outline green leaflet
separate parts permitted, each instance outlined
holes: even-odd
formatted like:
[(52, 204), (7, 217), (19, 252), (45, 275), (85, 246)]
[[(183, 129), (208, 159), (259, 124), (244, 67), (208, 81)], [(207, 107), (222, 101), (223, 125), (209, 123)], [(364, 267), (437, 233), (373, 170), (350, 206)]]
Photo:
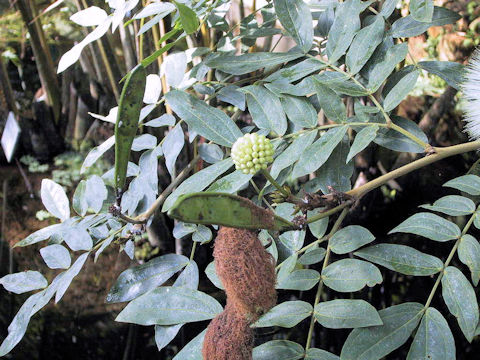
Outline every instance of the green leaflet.
[(377, 132), (379, 128), (376, 124), (372, 126), (366, 126), (356, 134), (355, 138), (350, 150), (346, 159), (346, 164), (356, 155), (363, 150), (376, 138)]
[(471, 272), (472, 283), (476, 286), (478, 285), (480, 278), (480, 243), (472, 236), (468, 234), (462, 236), (458, 249), (458, 255), (460, 260), (466, 265), (467, 265)]
[(304, 350), (301, 345), (291, 341), (283, 340), (273, 340), (256, 347), (253, 350), (253, 360), (297, 360), (303, 358)]
[(384, 94), (385, 97), (383, 106), (385, 111), (390, 111), (397, 107), (406, 96), (411, 92), (415, 85), (417, 81), (419, 74), (419, 70), (415, 70), (408, 73), (398, 80), (395, 84), (388, 92)]
[(340, 292), (354, 292), (360, 290), (366, 286), (372, 287), (382, 282), (383, 281), (382, 276), (378, 268), (373, 264), (363, 261), (355, 259), (342, 259), (329, 265), (323, 270), (321, 275), (325, 285), (334, 290)]
[(423, 61), (418, 63), (419, 67), (427, 71), (440, 77), (444, 80), (451, 86), (458, 90), (461, 88), (461, 84), (464, 80), (465, 70), (465, 66), (459, 63), (446, 61)]
[(191, 34), (195, 32), (199, 26), (199, 20), (195, 12), (189, 7), (181, 3), (174, 1), (174, 3), (177, 8), (179, 13), (180, 21), (182, 27), (187, 34)]
[(122, 91), (119, 103), (117, 118), (115, 126), (115, 188), (117, 193), (123, 191), (125, 186), (128, 163), (133, 140), (137, 131), (141, 108), (143, 103), (143, 99), (146, 83), (146, 72), (144, 66), (139, 64), (128, 74)]
[(286, 301), (276, 306), (260, 317), (258, 321), (252, 326), (259, 328), (261, 327), (278, 326), (286, 328), (291, 328), (295, 326), (304, 319), (311, 315), (313, 308), (309, 303), (302, 301)]
[(410, 13), (413, 19), (417, 21), (422, 22), (428, 23), (432, 21), (434, 10), (434, 0), (411, 0), (409, 7)]
[(383, 323), (375, 308), (367, 302), (363, 300), (352, 300), (339, 299), (335, 300), (321, 302), (315, 306), (314, 314), (316, 319), (322, 326), (335, 329), (344, 328), (358, 328), (378, 325), (382, 325)]
[(281, 23), (286, 30), (304, 52), (308, 52), (312, 48), (313, 38), (312, 15), (309, 6), (302, 0), (274, 0), (275, 11)]
[(468, 198), (462, 196), (454, 195), (448, 195), (437, 200), (431, 205), (421, 205), (422, 208), (427, 209), (433, 211), (444, 213), (448, 215), (455, 216), (470, 215), (475, 212), (475, 203)]

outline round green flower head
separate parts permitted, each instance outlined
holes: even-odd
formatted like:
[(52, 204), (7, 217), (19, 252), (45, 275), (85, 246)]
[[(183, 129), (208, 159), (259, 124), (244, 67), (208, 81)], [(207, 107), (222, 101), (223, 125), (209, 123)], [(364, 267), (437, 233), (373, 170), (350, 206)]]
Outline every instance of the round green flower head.
[(256, 132), (251, 134), (246, 134), (235, 142), (231, 151), (231, 155), (237, 170), (241, 170), (244, 174), (254, 174), (262, 169), (266, 169), (269, 163), (273, 162), (273, 156), (274, 152), (273, 147), (269, 139), (268, 139), (263, 135), (258, 135)]

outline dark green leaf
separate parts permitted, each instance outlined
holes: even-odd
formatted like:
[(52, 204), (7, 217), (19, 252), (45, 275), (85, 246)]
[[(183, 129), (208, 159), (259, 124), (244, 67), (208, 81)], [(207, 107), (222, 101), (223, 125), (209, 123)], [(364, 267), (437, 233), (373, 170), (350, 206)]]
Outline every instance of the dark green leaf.
[(410, 13), (413, 19), (417, 21), (422, 22), (428, 23), (432, 21), (433, 14), (434, 10), (434, 0), (411, 0), (409, 7)]
[(437, 200), (431, 205), (421, 205), (422, 208), (433, 211), (444, 213), (448, 215), (455, 216), (469, 215), (475, 213), (475, 205), (473, 201), (468, 198), (462, 196), (454, 195), (448, 195)]
[(341, 98), (332, 90), (326, 86), (320, 83), (316, 78), (312, 77), (316, 92), (319, 103), (321, 107), (324, 111), (326, 117), (333, 121), (338, 123), (342, 123), (346, 121), (346, 108)]
[(315, 306), (314, 314), (318, 322), (323, 326), (327, 328), (339, 329), (342, 328), (358, 328), (378, 325), (382, 325), (383, 323), (375, 308), (367, 302), (363, 300), (350, 300), (338, 299), (330, 301), (321, 302)]
[(477, 300), (474, 289), (468, 280), (460, 270), (452, 266), (450, 266), (445, 269), (443, 278), (442, 279), (442, 295), (446, 304), (450, 311), (457, 319), (459, 325), (463, 333), (468, 341), (471, 342), (475, 333), (475, 331), (479, 322), (479, 310)]
[(233, 105), (237, 107), (244, 112), (245, 108), (245, 94), (240, 91), (238, 86), (234, 85), (230, 85), (222, 88), (218, 93), (217, 98), (222, 101), (226, 102)]
[(248, 53), (237, 56), (225, 54), (219, 54), (205, 61), (205, 65), (211, 68), (217, 69), (229, 74), (238, 75), (243, 75), (258, 70), (267, 66), (276, 66), (299, 58), (304, 55), (301, 53), (278, 53), (260, 52), (258, 53)]
[(458, 90), (461, 90), (461, 85), (464, 80), (465, 70), (465, 66), (461, 64), (456, 62), (442, 61), (423, 61), (418, 63), (418, 66), (427, 71), (440, 77), (444, 80), (451, 86)]
[(284, 67), (270, 75), (264, 80), (269, 82), (280, 81), (286, 81), (290, 83), (299, 80), (312, 73), (318, 71), (327, 67), (326, 65), (316, 59), (308, 58), (294, 65), (288, 67)]
[(317, 112), (313, 106), (306, 98), (302, 97), (296, 97), (287, 95), (283, 95), (280, 99), (283, 109), (290, 120), (296, 125), (307, 128), (312, 128), (316, 126), (318, 121), (318, 116)]
[[(424, 152), (424, 148), (404, 135), (394, 130), (385, 128), (382, 128), (377, 132), (377, 136), (374, 140), (375, 143), (394, 151), (405, 152), (422, 153)], [(421, 129), (419, 128), (417, 124), (410, 120), (396, 116), (392, 116), (392, 122), (414, 135), (418, 138), (428, 144), (428, 139)]]
[(367, 229), (361, 226), (355, 225), (351, 225), (337, 231), (330, 240), (330, 247), (333, 252), (337, 254), (345, 254), (354, 251), (363, 246), (375, 240), (375, 238), (371, 232)]
[(307, 79), (315, 80), (319, 83), (336, 92), (342, 94), (353, 96), (364, 96), (369, 94), (368, 90), (367, 90), (362, 86), (352, 80), (348, 74), (344, 74), (337, 72), (329, 71), (325, 71), (318, 75), (313, 75)]
[(171, 90), (165, 96), (167, 102), (178, 115), (189, 125), (190, 129), (196, 132), (200, 135), (221, 145), (230, 147), (237, 139), (243, 135), (240, 130), (232, 120), (222, 111), (216, 108), (210, 106), (204, 102), (180, 90)]
[(442, 270), (443, 264), (439, 258), (423, 253), (413, 248), (404, 245), (390, 244), (378, 244), (355, 252), (354, 255), (397, 272), (407, 275), (424, 276), (432, 275)]
[(385, 28), (385, 22), (383, 17), (379, 14), (374, 22), (358, 31), (354, 38), (346, 55), (345, 62), (351, 74), (355, 74), (359, 72), (372, 55), (378, 45), (382, 42)]
[(400, 0), (388, 0), (384, 1), (381, 8), (380, 15), (384, 16), (386, 18), (390, 17), (390, 16), (394, 11), (396, 7), (396, 6)]
[(124, 302), (129, 301), (161, 285), (176, 273), (185, 267), (190, 262), (185, 256), (173, 254), (168, 254), (153, 259), (139, 266), (126, 270), (120, 274), (116, 282), (107, 295), (106, 302), (111, 303)]
[(456, 358), (455, 347), (455, 342), (451, 331), (446, 320), (439, 311), (434, 308), (429, 307), (426, 311), (423, 317), (407, 356), (407, 360), (433, 359), (438, 360), (450, 360)]
[(263, 327), (278, 326), (286, 328), (291, 328), (295, 326), (303, 320), (311, 315), (313, 310), (312, 305), (303, 301), (286, 301), (274, 307), (261, 317), (252, 326), (259, 328)]
[(378, 360), (382, 358), (405, 343), (419, 323), (423, 313), (423, 305), (416, 303), (406, 303), (397, 305), (379, 311), (380, 317), (384, 324), (380, 326), (375, 326), (367, 328), (355, 329), (350, 333), (342, 349), (341, 356), (341, 360)]
[(274, 0), (275, 11), (282, 25), (289, 34), (303, 51), (307, 52), (311, 49), (313, 41), (313, 36), (312, 15), (309, 6), (302, 0)]
[(303, 358), (304, 350), (302, 346), (294, 342), (285, 340), (273, 340), (256, 347), (253, 350), (253, 360), (297, 360)]
[(160, 287), (142, 295), (129, 303), (116, 318), (115, 321), (132, 323), (142, 325), (171, 325), (212, 319), (223, 310), (221, 305), (212, 297), (202, 292), (184, 287)]
[(366, 126), (356, 134), (355, 138), (350, 150), (346, 159), (346, 164), (356, 155), (367, 147), (375, 138), (377, 134), (379, 128), (376, 124), (371, 126)]
[(199, 25), (199, 20), (195, 12), (189, 7), (181, 3), (174, 1), (174, 3), (178, 10), (181, 24), (183, 29), (189, 35), (193, 33), (198, 29)]
[(378, 268), (374, 265), (367, 262), (355, 259), (342, 259), (327, 266), (322, 272), (322, 278), (326, 286), (327, 286), (336, 291), (343, 292), (352, 292), (360, 290), (366, 286), (372, 287), (382, 282), (382, 276)]
[(400, 232), (419, 235), (435, 241), (443, 242), (459, 238), (461, 233), (461, 232), (457, 225), (437, 215), (429, 213), (419, 213), (410, 217), (388, 233), (390, 234)]
[(411, 92), (415, 85), (417, 81), (419, 74), (418, 70), (415, 70), (406, 74), (398, 80), (395, 84), (388, 92), (384, 94), (385, 97), (383, 106), (385, 111), (390, 111), (397, 107), (406, 96)]
[(467, 265), (471, 272), (472, 283), (476, 286), (478, 285), (480, 278), (480, 243), (472, 236), (467, 234), (462, 237), (458, 249), (459, 259), (466, 265)]

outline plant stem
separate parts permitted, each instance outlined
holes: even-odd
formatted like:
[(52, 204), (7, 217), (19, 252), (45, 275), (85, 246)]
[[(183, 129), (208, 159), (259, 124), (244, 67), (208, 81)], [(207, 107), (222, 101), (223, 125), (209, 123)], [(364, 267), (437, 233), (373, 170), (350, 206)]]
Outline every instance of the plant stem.
[[(322, 272), (328, 265), (330, 258), (331, 251), (330, 244), (330, 240), (334, 234), (338, 231), (349, 210), (348, 208), (344, 208), (342, 212), (336, 221), (331, 230), (328, 236), (328, 243), (324, 260), (322, 267)], [(321, 294), (323, 289), (323, 281), (320, 277), (319, 283), (316, 294), (313, 307), (313, 312), (311, 316), (310, 326), (309, 328), (305, 350), (306, 352), (310, 348), (313, 335), (314, 325), (316, 320), (315, 317), (314, 310), (316, 306), (320, 301)]]
[(287, 198), (291, 195), (274, 179), (266, 169), (261, 169), (260, 171), (265, 177), (281, 194)]
[(193, 260), (197, 245), (197, 243), (198, 242), (194, 241), (192, 247), (190, 256), (189, 260), (191, 261)]
[(430, 305), (444, 275), (444, 270), (448, 267), (456, 252), (461, 241), (463, 236), (467, 233), (474, 221), (478, 213), (474, 212), (467, 223), (464, 228), (461, 234), (456, 241), (443, 266), (441, 271), (437, 278), (435, 283), (424, 306), (424, 311), (426, 311)]

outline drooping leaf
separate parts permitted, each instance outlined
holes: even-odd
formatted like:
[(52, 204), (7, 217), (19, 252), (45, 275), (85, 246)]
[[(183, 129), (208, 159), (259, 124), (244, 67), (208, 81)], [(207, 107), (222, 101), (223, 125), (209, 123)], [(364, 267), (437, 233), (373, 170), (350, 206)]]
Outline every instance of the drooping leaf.
[(347, 53), (345, 61), (350, 73), (355, 74), (359, 72), (372, 55), (378, 45), (382, 42), (385, 29), (385, 22), (383, 16), (376, 16), (376, 19), (369, 25), (357, 32)]
[(354, 255), (397, 272), (407, 275), (422, 276), (427, 276), (435, 274), (442, 270), (443, 264), (439, 258), (423, 253), (413, 248), (404, 245), (392, 244), (379, 244), (355, 251)]
[(389, 232), (389, 234), (399, 232), (415, 234), (436, 241), (443, 242), (456, 239), (460, 236), (461, 232), (457, 225), (437, 215), (429, 213), (417, 213), (406, 220)]
[(322, 272), (322, 277), (324, 284), (335, 291), (344, 292), (352, 292), (360, 290), (366, 286), (372, 287), (382, 282), (383, 281), (382, 276), (378, 268), (374, 265), (367, 262), (355, 259), (342, 259), (327, 266)]
[(173, 191), (171, 195), (166, 199), (162, 209), (163, 212), (168, 211), (175, 203), (180, 196), (186, 194), (201, 191), (211, 184), (214, 180), (224, 173), (234, 165), (230, 157), (207, 167), (191, 176)]
[(330, 240), (330, 247), (333, 252), (337, 254), (345, 254), (354, 251), (363, 246), (375, 240), (375, 238), (368, 229), (357, 225), (350, 225), (336, 232)]
[(421, 205), (422, 208), (429, 210), (443, 213), (448, 215), (455, 216), (470, 215), (475, 212), (475, 203), (468, 198), (462, 196), (454, 195), (448, 195), (437, 200), (431, 205)]
[(356, 155), (363, 150), (376, 138), (377, 132), (379, 128), (376, 124), (372, 126), (366, 126), (356, 134), (354, 141), (351, 147), (347, 157), (346, 162), (347, 163)]
[(342, 140), (348, 129), (347, 125), (342, 126), (331, 129), (319, 139), (305, 149), (293, 170), (292, 177), (298, 178), (298, 177), (309, 174), (316, 171), (319, 168), (326, 162), (336, 147)]
[(101, 144), (98, 146), (93, 148), (86, 156), (81, 168), (80, 173), (82, 174), (90, 167), (106, 152), (115, 144), (115, 136), (112, 136), (106, 140)]
[(26, 238), (16, 243), (13, 247), (23, 247), (27, 246), (43, 241), (60, 232), (63, 224), (55, 224), (43, 228), (33, 233)]
[(313, 41), (313, 36), (312, 17), (310, 9), (306, 3), (302, 0), (274, 0), (275, 11), (282, 25), (288, 33), (295, 41), (304, 52), (308, 52), (311, 49)]
[(367, 302), (363, 300), (352, 300), (338, 299), (329, 301), (321, 302), (315, 306), (314, 313), (317, 320), (321, 325), (327, 328), (339, 329), (340, 328), (358, 328), (378, 325), (382, 325), (383, 323), (375, 308)]
[(126, 176), (131, 149), (134, 138), (137, 131), (146, 83), (146, 69), (140, 64), (129, 72), (125, 81), (119, 101), (118, 112), (115, 127), (115, 187), (116, 191), (123, 191), (125, 186)]
[(54, 269), (68, 269), (71, 264), (71, 257), (67, 249), (63, 246), (59, 244), (53, 244), (48, 246), (41, 249), (40, 250), (41, 255), (43, 259), (49, 268)]
[(335, 122), (340, 123), (345, 122), (347, 117), (346, 112), (346, 108), (341, 98), (331, 89), (325, 85), (321, 83), (313, 76), (311, 81), (314, 85), (318, 101), (325, 114), (326, 117)]
[[(376, 143), (391, 150), (402, 152), (424, 153), (424, 148), (404, 135), (392, 129), (380, 128), (374, 141)], [(406, 130), (418, 138), (428, 144), (428, 139), (418, 125), (411, 120), (396, 116), (393, 116), (391, 121), (395, 124)]]
[(72, 206), (75, 211), (79, 215), (84, 217), (88, 209), (88, 205), (87, 200), (85, 194), (86, 186), (86, 182), (85, 180), (81, 180), (77, 186), (77, 187), (73, 196), (72, 202)]
[(383, 106), (385, 111), (390, 111), (396, 108), (407, 95), (411, 92), (415, 85), (417, 81), (419, 74), (418, 70), (415, 70), (406, 74), (398, 80), (387, 93), (383, 93), (385, 97)]
[(269, 360), (273, 359), (278, 360), (297, 360), (303, 358), (304, 351), (303, 347), (299, 344), (291, 341), (283, 340), (272, 340), (254, 348), (253, 351), (253, 360)]
[(220, 225), (239, 228), (256, 229), (285, 230), (293, 226), (286, 220), (265, 209), (259, 207), (249, 200), (241, 197), (224, 193), (202, 192), (204, 193), (193, 193), (179, 197), (177, 202), (170, 208), (168, 215), (183, 222), (210, 225)]
[(70, 216), (69, 201), (66, 194), (64, 190), (60, 185), (49, 179), (43, 179), (41, 185), (41, 196), (42, 202), (46, 209), (53, 215), (63, 221), (67, 220)]
[(355, 329), (351, 332), (345, 342), (341, 352), (341, 360), (379, 360), (405, 343), (419, 323), (423, 313), (423, 305), (418, 303), (403, 303), (403, 304), (392, 306), (379, 312), (383, 325), (365, 328)]
[(291, 328), (295, 326), (303, 320), (311, 315), (313, 310), (312, 305), (303, 301), (286, 301), (274, 307), (261, 317), (252, 326), (259, 328), (263, 327), (278, 326), (286, 328)]
[(90, 26), (95, 26), (99, 25), (106, 20), (108, 16), (106, 12), (102, 9), (96, 6), (91, 6), (77, 12), (70, 17), (70, 20), (81, 26), (87, 27)]
[(222, 101), (226, 102), (237, 107), (244, 112), (245, 108), (245, 94), (239, 91), (240, 87), (233, 85), (229, 85), (222, 88), (218, 93), (217, 98)]
[(442, 295), (447, 306), (451, 313), (455, 316), (462, 331), (468, 341), (471, 342), (474, 336), (479, 320), (479, 310), (477, 300), (474, 289), (462, 272), (455, 267), (449, 266), (444, 271), (444, 275), (441, 281), (442, 283)]
[(210, 140), (218, 144), (230, 147), (237, 139), (243, 135), (240, 130), (232, 120), (222, 111), (213, 107), (182, 91), (178, 90), (171, 90), (165, 96), (167, 102), (177, 114), (188, 124), (190, 129)]
[(237, 56), (225, 54), (220, 54), (205, 61), (205, 65), (211, 68), (220, 70), (226, 73), (234, 75), (243, 75), (258, 70), (267, 66), (274, 66), (297, 59), (303, 56), (303, 54), (294, 52), (284, 53), (256, 52), (258, 53), (248, 53)]
[(258, 128), (274, 132), (281, 136), (287, 131), (287, 120), (279, 98), (265, 87), (258, 85), (251, 85), (241, 88), (241, 91), (246, 94), (246, 99), (249, 111), (255, 124)]
[(48, 283), (43, 275), (37, 271), (28, 270), (28, 271), (5, 275), (4, 277), (0, 278), (0, 284), (8, 291), (12, 292), (16, 294), (20, 294), (31, 291), (47, 287)]
[(56, 288), (55, 303), (58, 303), (61, 299), (72, 282), (74, 278), (78, 275), (86, 261), (90, 253), (86, 252), (78, 257), (71, 267), (63, 273), (59, 275), (59, 279)]
[(176, 52), (168, 55), (165, 59), (162, 65), (162, 69), (165, 74), (165, 77), (168, 85), (177, 89), (181, 84), (184, 78), (187, 67), (188, 62), (187, 55), (183, 52)]
[(178, 325), (165, 326), (159, 325), (155, 325), (155, 342), (159, 351), (169, 344), (175, 337), (176, 336), (183, 325), (184, 324), (176, 324)]
[(129, 303), (120, 313), (115, 320), (119, 322), (125, 322), (143, 325), (170, 325), (207, 320), (212, 319), (223, 310), (221, 305), (212, 297), (200, 291), (183, 287), (159, 287), (142, 295)]
[(480, 243), (472, 236), (468, 234), (462, 236), (458, 249), (458, 255), (460, 260), (466, 265), (467, 265), (471, 272), (472, 283), (476, 286), (478, 285), (480, 278)]
[(469, 174), (467, 175), (461, 176), (453, 179), (445, 183), (443, 186), (457, 189), (463, 192), (467, 193), (471, 195), (476, 196), (480, 195), (480, 177), (473, 175)]
[(465, 70), (465, 66), (461, 64), (456, 62), (442, 61), (423, 61), (418, 63), (419, 67), (427, 71), (440, 77), (445, 80), (448, 84), (458, 90), (461, 90), (461, 85), (464, 80)]
[(428, 359), (445, 360), (456, 359), (455, 342), (452, 333), (447, 322), (440, 312), (434, 308), (429, 307), (425, 312), (407, 356), (407, 360)]
[(129, 301), (161, 285), (176, 273), (185, 267), (190, 261), (185, 256), (174, 254), (167, 254), (153, 259), (139, 266), (123, 271), (118, 277), (116, 282), (109, 292), (106, 299), (106, 303), (113, 303)]

